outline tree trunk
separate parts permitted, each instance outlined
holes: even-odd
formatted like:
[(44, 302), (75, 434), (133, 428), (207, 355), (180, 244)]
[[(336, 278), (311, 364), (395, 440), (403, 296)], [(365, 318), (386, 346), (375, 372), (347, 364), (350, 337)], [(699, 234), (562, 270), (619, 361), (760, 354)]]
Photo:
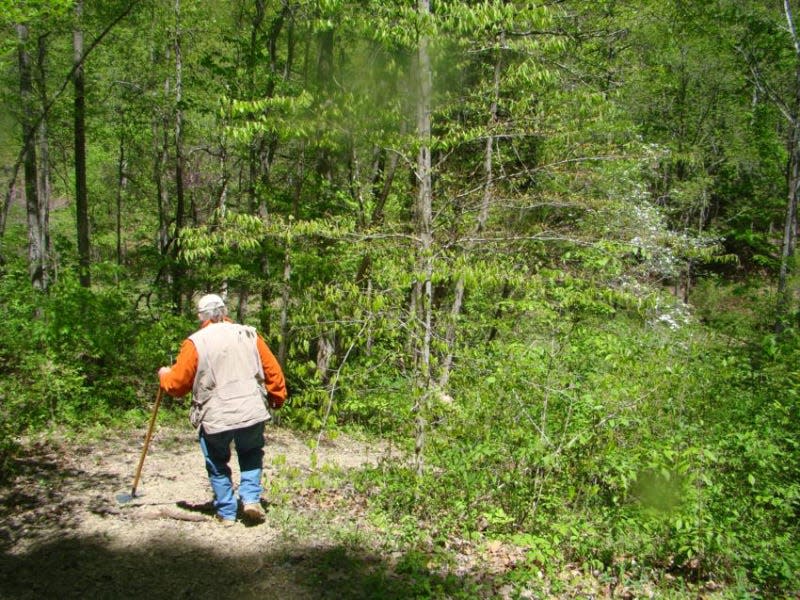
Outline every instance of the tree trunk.
[(783, 330), (789, 312), (791, 308), (791, 299), (792, 293), (788, 282), (792, 269), (795, 251), (797, 231), (798, 186), (800, 186), (800, 125), (796, 118), (793, 124), (789, 153), (789, 162), (787, 169), (788, 195), (783, 237), (778, 286), (778, 310), (776, 326), (776, 331), (779, 332)]
[(28, 27), (20, 24), (16, 26), (18, 37), (18, 54), (20, 77), (20, 90), (22, 105), (22, 130), (24, 149), (23, 169), (25, 180), (25, 193), (28, 230), (28, 265), (30, 280), (33, 288), (40, 291), (45, 289), (44, 260), (45, 250), (42, 246), (41, 215), (38, 193), (38, 186), (35, 121), (31, 58), (27, 48), (28, 38)]
[(127, 160), (125, 152), (125, 135), (121, 132), (119, 142), (118, 171), (118, 183), (116, 199), (116, 253), (117, 265), (121, 266), (123, 262), (122, 237), (122, 212), (123, 198), (127, 189)]
[[(317, 66), (317, 85), (321, 102), (332, 94), (333, 83), (334, 63), (333, 59), (334, 51), (334, 30), (330, 28), (317, 33), (319, 44), (319, 52)], [(329, 182), (333, 181), (333, 174), (334, 160), (329, 149), (323, 145), (319, 147), (316, 163), (316, 171), (321, 180)]]
[(245, 285), (241, 285), (239, 292), (239, 300), (237, 308), (237, 320), (239, 323), (243, 323), (247, 315), (248, 310), (249, 306), (249, 288)]
[[(374, 198), (374, 204), (369, 223), (369, 228), (375, 228), (383, 222), (384, 210), (398, 166), (399, 154), (393, 151), (388, 159), (388, 164), (385, 158), (385, 151), (381, 150), (381, 154), (378, 159), (373, 179), (372, 194)], [(355, 280), (359, 284), (369, 283), (369, 274), (372, 262), (371, 253), (367, 250), (360, 263)]]
[(281, 300), (280, 327), (280, 337), (277, 360), (285, 372), (286, 366), (286, 361), (288, 354), (289, 333), (288, 314), (288, 308), (290, 299), (291, 259), (291, 234), (287, 234), (285, 242), (285, 252), (283, 276)]
[(335, 345), (327, 333), (323, 332), (317, 339), (316, 369), (321, 381), (322, 385), (327, 386), (330, 380), (330, 376), (331, 364), (334, 360), (336, 355), (335, 350)]
[(428, 51), (428, 34), (424, 29), (430, 16), (430, 0), (418, 0), (418, 11), (423, 27), (418, 44), (418, 81), (417, 124), (419, 148), (417, 161), (418, 192), (415, 218), (417, 238), (417, 271), (421, 279), (415, 282), (413, 292), (417, 314), (410, 315), (417, 325), (411, 328), (416, 334), (413, 345), (415, 352), (416, 387), (412, 411), (415, 416), (415, 468), (417, 475), (421, 475), (424, 467), (423, 456), (428, 407), (431, 388), (432, 292), (433, 259), (432, 204), (433, 197), (431, 163), (431, 103), (432, 81), (431, 66)]
[(80, 285), (87, 288), (91, 286), (90, 267), (90, 239), (86, 166), (85, 115), (85, 88), (83, 54), (83, 32), (82, 28), (83, 8), (83, 0), (77, 0), (76, 5), (76, 27), (73, 32), (73, 54), (75, 67), (73, 76), (74, 94), (74, 132), (76, 216), (79, 277)]
[(788, 147), (789, 153), (787, 169), (787, 206), (784, 229), (778, 285), (778, 298), (777, 317), (775, 329), (779, 332), (783, 329), (792, 305), (792, 291), (789, 286), (789, 280), (794, 260), (797, 232), (798, 195), (800, 194), (800, 39), (797, 35), (789, 1), (784, 0), (784, 10), (794, 47), (796, 62), (794, 89), (795, 93), (790, 122), (790, 135)]
[[(17, 188), (16, 183), (20, 166), (21, 168), (24, 156), (21, 156), (15, 163), (12, 169), (12, 173), (7, 187), (3, 206), (0, 212), (0, 244), (4, 237), (9, 212), (11, 204), (17, 195)], [(0, 266), (5, 262), (2, 252), (0, 252)]]
[(180, 0), (175, 0), (174, 6), (176, 25), (174, 46), (175, 58), (175, 172), (176, 197), (175, 220), (175, 236), (172, 250), (173, 260), (173, 302), (174, 310), (179, 313), (182, 309), (183, 270), (180, 261), (180, 234), (184, 226), (185, 212), (183, 138), (182, 81), (181, 24), (181, 9)]
[[(152, 126), (155, 158), (153, 166), (153, 177), (156, 187), (158, 214), (158, 246), (159, 254), (163, 257), (167, 255), (170, 243), (168, 229), (169, 217), (167, 212), (169, 200), (168, 190), (165, 177), (168, 155), (168, 142), (165, 129), (160, 128), (164, 125), (154, 121)], [(167, 277), (171, 282), (171, 274)]]
[[(56, 100), (64, 91), (72, 78), (77, 67), (82, 65), (88, 55), (106, 36), (117, 23), (127, 16), (138, 0), (132, 0), (122, 12), (106, 26), (104, 30), (98, 34), (80, 60), (76, 62), (63, 84), (51, 99), (47, 100), (38, 118), (32, 118), (29, 124), (29, 131), (33, 131), (39, 124), (39, 120), (45, 119)], [(17, 160), (14, 165), (8, 185), (5, 201), (0, 212), (0, 241), (5, 233), (5, 227), (11, 200), (16, 193), (16, 184), (19, 168), (23, 165), (27, 151), (27, 137), (23, 142), (22, 149)], [(46, 204), (48, 226), (45, 235), (49, 242), (49, 203)], [(27, 26), (22, 26), (25, 30), (25, 35), (27, 38)], [(46, 90), (45, 86), (41, 86), (42, 91)], [(0, 254), (0, 265), (3, 259)], [(16, 33), (20, 34), (19, 26)], [(49, 246), (44, 248), (47, 252)], [(48, 267), (50, 266), (48, 257)]]
[(43, 288), (47, 289), (50, 284), (51, 265), (50, 260), (50, 243), (49, 214), (51, 195), (49, 136), (47, 114), (48, 103), (46, 81), (46, 63), (47, 46), (45, 37), (41, 35), (38, 39), (37, 76), (37, 83), (42, 114), (38, 127), (38, 138), (37, 142), (38, 154), (37, 172), (38, 179), (37, 188), (38, 192), (40, 245), (42, 249)]

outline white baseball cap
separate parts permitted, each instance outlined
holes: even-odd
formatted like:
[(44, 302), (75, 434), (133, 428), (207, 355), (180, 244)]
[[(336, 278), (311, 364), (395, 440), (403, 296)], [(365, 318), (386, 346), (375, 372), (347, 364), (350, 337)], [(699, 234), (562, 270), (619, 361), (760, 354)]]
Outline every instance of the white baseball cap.
[(224, 308), (225, 304), (221, 297), (215, 294), (207, 294), (200, 298), (198, 302), (198, 312), (203, 313), (219, 308)]

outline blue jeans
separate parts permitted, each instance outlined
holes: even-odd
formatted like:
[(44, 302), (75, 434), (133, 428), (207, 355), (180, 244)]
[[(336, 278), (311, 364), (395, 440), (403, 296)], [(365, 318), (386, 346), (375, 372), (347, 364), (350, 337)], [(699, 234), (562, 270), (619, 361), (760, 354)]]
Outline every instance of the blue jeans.
[(241, 474), (239, 490), (239, 495), (243, 504), (260, 503), (262, 488), (261, 482), (264, 440), (264, 422), (244, 428), (213, 434), (205, 433), (201, 425), (199, 436), (199, 443), (205, 459), (206, 468), (215, 498), (214, 505), (217, 513), (222, 519), (235, 520), (237, 511), (237, 502), (235, 498), (229, 463), (231, 456), (230, 443), (234, 442)]

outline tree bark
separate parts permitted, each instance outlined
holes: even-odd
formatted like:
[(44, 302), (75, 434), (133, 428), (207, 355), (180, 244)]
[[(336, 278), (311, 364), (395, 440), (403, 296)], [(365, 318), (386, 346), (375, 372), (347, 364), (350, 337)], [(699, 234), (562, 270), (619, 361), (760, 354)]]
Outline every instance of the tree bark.
[(31, 57), (27, 48), (28, 38), (28, 29), (26, 25), (20, 24), (16, 26), (18, 38), (18, 55), (20, 78), (20, 92), (22, 104), (22, 130), (24, 149), (23, 169), (25, 180), (25, 192), (28, 233), (28, 267), (30, 280), (34, 289), (41, 291), (45, 289), (44, 249), (42, 243), (41, 213), (39, 203), (36, 146), (35, 115)]
[(286, 236), (281, 302), (280, 323), (280, 338), (277, 359), (283, 370), (286, 370), (286, 362), (288, 354), (289, 331), (288, 309), (290, 300), (291, 284), (290, 280), (292, 268), (291, 263), (291, 233)]
[(182, 79), (181, 20), (181, 7), (180, 0), (175, 0), (174, 7), (176, 26), (174, 43), (175, 61), (175, 128), (174, 132), (175, 156), (175, 173), (176, 197), (175, 220), (175, 236), (173, 246), (173, 302), (174, 310), (179, 313), (182, 309), (183, 275), (183, 270), (180, 263), (180, 235), (184, 225), (185, 213), (184, 172), (183, 138)]
[[(0, 215), (0, 241), (1, 243), (5, 233), (9, 210), (12, 202), (17, 194), (17, 188), (16, 183), (20, 167), (23, 165), (24, 154), (15, 163), (12, 169), (12, 173), (6, 190), (4, 202)], [(0, 252), (0, 266), (5, 262), (2, 252)]]
[(428, 34), (424, 29), (430, 16), (430, 0), (418, 0), (417, 8), (423, 28), (418, 41), (417, 65), (418, 85), (417, 116), (418, 144), (417, 169), (418, 187), (415, 219), (417, 240), (417, 272), (420, 277), (414, 284), (415, 311), (409, 316), (417, 325), (411, 329), (415, 337), (413, 346), (415, 355), (416, 387), (412, 411), (415, 416), (415, 470), (418, 476), (422, 474), (424, 467), (423, 456), (428, 407), (431, 388), (432, 293), (433, 258), (432, 205), (433, 198), (431, 162), (431, 105), (432, 79), (430, 59), (428, 51)]
[[(163, 76), (163, 94), (164, 104), (153, 115), (151, 124), (153, 149), (153, 180), (156, 190), (156, 199), (158, 215), (158, 228), (156, 242), (161, 264), (155, 279), (165, 285), (157, 287), (159, 295), (165, 290), (164, 301), (173, 301), (173, 279), (174, 271), (170, 263), (173, 241), (170, 231), (172, 216), (170, 201), (170, 180), (169, 173), (172, 121), (172, 114), (167, 106), (168, 99), (173, 95), (170, 76)], [(166, 44), (163, 58), (155, 44), (150, 47), (150, 60), (154, 65), (163, 62), (167, 64), (172, 58), (172, 45)], [(154, 11), (151, 15), (152, 20), (161, 20), (162, 16)]]
[(47, 46), (45, 36), (39, 36), (38, 41), (38, 50), (36, 76), (42, 115), (38, 124), (37, 154), (37, 175), (38, 179), (37, 188), (38, 192), (40, 245), (42, 249), (43, 289), (49, 288), (51, 271), (50, 256), (51, 258), (50, 245), (49, 214), (51, 195), (50, 159), (48, 121), (46, 108), (48, 104), (46, 80), (46, 62)]
[[(169, 217), (167, 212), (169, 201), (169, 195), (165, 176), (168, 157), (168, 143), (165, 124), (154, 120), (152, 125), (154, 148), (153, 177), (156, 187), (158, 214), (158, 248), (160, 256), (165, 257), (169, 251), (170, 242), (168, 229)], [(168, 276), (168, 281), (171, 282), (171, 272)], [(167, 82), (164, 87), (169, 87)]]
[(125, 135), (121, 132), (119, 142), (118, 169), (118, 182), (116, 200), (116, 251), (117, 265), (121, 266), (123, 262), (122, 239), (122, 213), (123, 197), (126, 193), (128, 180), (127, 179), (127, 159), (125, 151)]
[(775, 329), (778, 333), (783, 329), (792, 304), (792, 291), (788, 284), (794, 259), (797, 234), (798, 195), (800, 195), (800, 39), (797, 35), (789, 0), (784, 0), (784, 9), (795, 52), (796, 61), (794, 89), (795, 94), (790, 116), (790, 135), (788, 147), (789, 153), (787, 169), (787, 205), (784, 228), (778, 284), (778, 298), (777, 317)]
[(86, 165), (85, 116), (85, 86), (83, 56), (84, 51), (82, 23), (83, 15), (83, 0), (77, 0), (76, 5), (76, 27), (73, 32), (73, 38), (74, 72), (73, 76), (74, 94), (74, 133), (76, 216), (79, 277), (80, 285), (87, 288), (91, 286), (90, 267), (90, 238)]
[(794, 260), (797, 232), (798, 185), (800, 187), (800, 126), (796, 117), (792, 127), (792, 135), (789, 152), (789, 163), (787, 167), (787, 175), (788, 189), (787, 206), (785, 218), (778, 286), (778, 310), (776, 326), (776, 331), (779, 332), (783, 330), (787, 316), (790, 310), (792, 293), (788, 283)]
[[(328, 98), (332, 92), (333, 85), (334, 63), (333, 59), (334, 51), (334, 29), (325, 29), (317, 34), (319, 45), (319, 52), (317, 66), (317, 86), (320, 102), (324, 104), (324, 99)], [(334, 160), (329, 149), (323, 145), (319, 147), (316, 163), (316, 171), (320, 179), (332, 183), (333, 177)]]

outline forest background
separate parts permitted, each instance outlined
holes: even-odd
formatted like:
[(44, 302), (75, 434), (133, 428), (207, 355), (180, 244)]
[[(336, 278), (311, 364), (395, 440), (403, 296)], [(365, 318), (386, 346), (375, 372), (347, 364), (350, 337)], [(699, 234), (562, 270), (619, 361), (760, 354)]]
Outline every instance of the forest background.
[[(800, 161), (800, 41), (790, 0), (582, 0), (461, 2), (432, 0), (34, 1), (2, 0), (0, 148), (4, 193), (0, 214), (0, 296), (4, 325), (0, 343), (0, 459), (6, 476), (20, 436), (53, 427), (138, 427), (150, 407), (157, 368), (173, 359), (181, 340), (194, 329), (193, 300), (203, 292), (223, 293), (236, 319), (258, 326), (284, 367), (291, 393), (281, 424), (318, 433), (349, 429), (393, 439), (408, 451), (410, 462), (385, 466), (370, 480), (374, 508), (407, 525), (407, 534), (432, 536), (511, 540), (527, 548), (529, 564), (555, 568), (571, 560), (589, 569), (721, 581), (747, 594), (791, 593), (800, 587), (800, 504), (798, 286), (795, 258)], [(185, 399), (166, 406), (184, 414)]]

